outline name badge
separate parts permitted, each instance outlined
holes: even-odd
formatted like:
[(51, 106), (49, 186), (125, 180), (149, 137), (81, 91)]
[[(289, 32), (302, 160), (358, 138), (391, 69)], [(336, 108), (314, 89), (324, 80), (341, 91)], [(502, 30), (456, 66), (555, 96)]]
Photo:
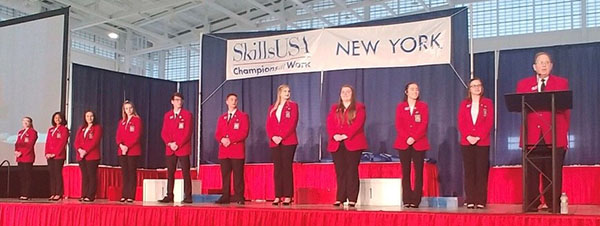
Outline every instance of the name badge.
[(415, 114), (415, 122), (419, 122), (417, 123), (421, 122), (421, 115), (419, 114)]
[(88, 137), (90, 138), (88, 139), (93, 139), (93, 133), (90, 132)]
[(56, 137), (60, 139), (61, 137), (61, 133), (57, 133)]
[(135, 130), (135, 125), (134, 127), (133, 125), (129, 127), (129, 131), (132, 132), (136, 131)]
[(291, 118), (291, 112), (290, 111), (286, 111), (285, 116), (287, 118)]
[(234, 123), (234, 129), (237, 130), (239, 129), (240, 124), (238, 123)]
[(27, 137), (25, 137), (24, 140), (25, 143), (28, 143), (29, 142), (29, 138)]
[(184, 129), (184, 124), (185, 123), (181, 122), (178, 124), (178, 128), (180, 129)]
[(483, 111), (483, 117), (487, 117), (487, 108), (484, 108)]
[(532, 89), (530, 90), (538, 90), (538, 86), (534, 86), (530, 88)]

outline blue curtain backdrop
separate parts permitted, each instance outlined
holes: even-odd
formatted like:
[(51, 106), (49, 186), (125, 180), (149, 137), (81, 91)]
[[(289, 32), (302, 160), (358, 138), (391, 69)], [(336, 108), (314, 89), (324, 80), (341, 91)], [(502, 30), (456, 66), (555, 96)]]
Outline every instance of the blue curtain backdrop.
[[(474, 65), (473, 72), (475, 77), (479, 77), (482, 81), (484, 88), (484, 96), (491, 99), (495, 103), (497, 103), (496, 99), (495, 80), (495, 52), (485, 52), (483, 53), (479, 53), (474, 55)], [(492, 130), (492, 142), (490, 146), (490, 163), (493, 164), (495, 163), (497, 152), (494, 144), (495, 130)], [(504, 107), (501, 103), (496, 108), (500, 108)], [(464, 94), (466, 97), (467, 90), (466, 88)], [(468, 86), (468, 81), (465, 81), (467, 84)]]
[(192, 81), (179, 82), (179, 92), (183, 94), (184, 100), (183, 108), (191, 112), (193, 117), (193, 122), (194, 120), (192, 139), (191, 137), (192, 151), (190, 157), (190, 161), (192, 161), (192, 166), (197, 166), (198, 151), (197, 153), (198, 141), (198, 121), (199, 123), (198, 116), (198, 110), (199, 80), (194, 80)]
[[(101, 164), (110, 165), (118, 165), (117, 147), (115, 140), (117, 124), (121, 118), (121, 105), (126, 98), (135, 104), (138, 113), (143, 120), (144, 128), (142, 139), (143, 155), (138, 163), (138, 167), (149, 168), (165, 168), (164, 145), (160, 135), (164, 113), (172, 108), (170, 101), (170, 95), (177, 90), (177, 83), (169, 81), (155, 79), (95, 68), (81, 65), (73, 64), (72, 79), (72, 120), (69, 124), (72, 132), (70, 139), (71, 146), (74, 142), (76, 131), (83, 123), (83, 114), (85, 110), (89, 109), (94, 111), (99, 122), (103, 128), (103, 137), (101, 143)], [(71, 163), (75, 162), (75, 153), (72, 147), (69, 153)]]
[(202, 42), (203, 49), (202, 68), (202, 101), (201, 158), (203, 163), (217, 163), (218, 144), (214, 137), (217, 117), (227, 110), (223, 100), (228, 93), (234, 92), (239, 95), (239, 108), (250, 115), (250, 134), (247, 140), (246, 162), (271, 162), (270, 152), (264, 127), (268, 106), (276, 99), (276, 87), (283, 83), (290, 84), (292, 92), (292, 99), (299, 103), (300, 111), (300, 121), (298, 129), (300, 143), (295, 159), (302, 162), (314, 162), (319, 160), (319, 154), (326, 161), (330, 156), (326, 149), (325, 119), (329, 107), (339, 99), (339, 92), (341, 84), (350, 84), (355, 87), (358, 99), (366, 104), (367, 110), (366, 131), (370, 147), (368, 151), (378, 154), (385, 153), (398, 157), (397, 151), (392, 148), (396, 134), (394, 128), (394, 114), (396, 105), (403, 97), (404, 85), (411, 80), (420, 83), (422, 99), (430, 104), (430, 115), (429, 136), (432, 146), (426, 157), (438, 162), (443, 195), (462, 195), (462, 166), (456, 129), (456, 117), (458, 104), (464, 97), (464, 81), (468, 79), (469, 71), (467, 32), (467, 16), (465, 8), (461, 8), (343, 26), (348, 27), (382, 25), (422, 20), (454, 15), (452, 19), (452, 66), (444, 65), (404, 68), (356, 69), (323, 72), (323, 85), (321, 87), (321, 73), (308, 73), (257, 78), (225, 82), (225, 53), (226, 39), (257, 37), (291, 32), (260, 32), (204, 35)]

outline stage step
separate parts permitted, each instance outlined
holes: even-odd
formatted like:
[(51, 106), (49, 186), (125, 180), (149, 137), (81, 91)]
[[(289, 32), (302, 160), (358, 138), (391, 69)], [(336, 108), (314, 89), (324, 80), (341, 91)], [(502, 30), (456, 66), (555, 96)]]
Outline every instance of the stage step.
[(222, 195), (210, 194), (193, 194), (192, 197), (194, 203), (213, 203), (218, 200), (221, 196)]
[(457, 209), (459, 201), (457, 197), (422, 197), (421, 204), (420, 202), (420, 207), (437, 208), (453, 209)]

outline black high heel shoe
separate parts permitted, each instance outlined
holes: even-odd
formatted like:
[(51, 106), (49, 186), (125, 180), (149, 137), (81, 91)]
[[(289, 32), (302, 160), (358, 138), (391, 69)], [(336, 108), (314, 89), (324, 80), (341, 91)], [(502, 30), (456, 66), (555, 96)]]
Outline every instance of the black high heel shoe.
[(287, 206), (291, 204), (292, 203), (292, 199), (290, 198), (284, 198), (284, 202), (283, 200), (282, 205)]
[(281, 202), (280, 198), (275, 198), (275, 199), (272, 203), (272, 205), (276, 206), (280, 204), (278, 203), (282, 203)]

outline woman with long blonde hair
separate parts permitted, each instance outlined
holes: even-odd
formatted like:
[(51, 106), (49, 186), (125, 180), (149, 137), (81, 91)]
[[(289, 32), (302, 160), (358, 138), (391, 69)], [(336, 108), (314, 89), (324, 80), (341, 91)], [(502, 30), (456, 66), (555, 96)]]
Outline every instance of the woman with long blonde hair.
[(116, 142), (119, 147), (117, 152), (122, 170), (122, 179), (123, 185), (121, 202), (134, 202), (137, 182), (136, 176), (137, 162), (142, 150), (140, 141), (142, 133), (142, 122), (135, 109), (134, 104), (130, 101), (126, 100), (122, 105), (122, 118), (117, 127)]
[(269, 111), (266, 122), (266, 129), (269, 140), (269, 145), (272, 151), (272, 156), (274, 165), (275, 199), (272, 204), (277, 206), (280, 202), (283, 205), (288, 205), (292, 202), (291, 198), (294, 194), (293, 175), (292, 168), (293, 160), (298, 141), (296, 133), (296, 129), (298, 121), (298, 105), (294, 101), (290, 100), (291, 95), (290, 86), (283, 84), (277, 88), (277, 100), (269, 107)]

